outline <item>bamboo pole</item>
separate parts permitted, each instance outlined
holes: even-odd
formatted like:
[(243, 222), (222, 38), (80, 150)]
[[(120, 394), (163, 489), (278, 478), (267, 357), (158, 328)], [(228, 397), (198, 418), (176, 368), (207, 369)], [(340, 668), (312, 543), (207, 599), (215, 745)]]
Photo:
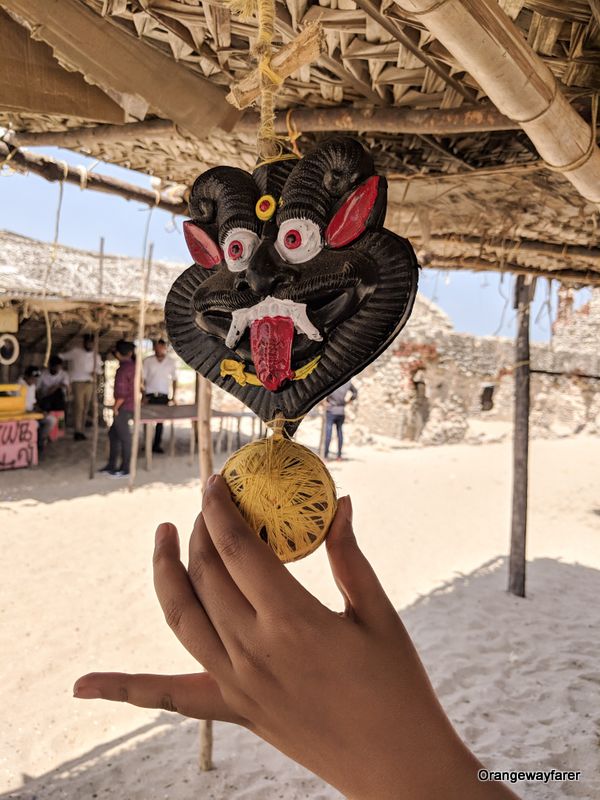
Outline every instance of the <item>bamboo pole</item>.
[[(452, 135), (463, 133), (511, 130), (519, 129), (519, 125), (502, 114), (490, 103), (448, 109), (411, 109), (387, 107), (373, 107), (363, 108), (350, 106), (329, 108), (293, 108), (290, 114), (290, 122), (300, 132), (332, 132), (341, 131), (384, 132), (397, 134)], [(235, 126), (235, 132), (254, 133), (258, 123), (257, 114), (246, 114)], [(275, 118), (275, 129), (277, 133), (288, 133), (286, 115), (282, 114)]]
[[(325, 37), (321, 27), (317, 22), (307, 25), (291, 42), (278, 49), (272, 58), (270, 66), (283, 81), (303, 66), (311, 64), (318, 59), (325, 46)], [(257, 67), (240, 81), (232, 84), (226, 100), (238, 109), (243, 109), (249, 106), (259, 97), (261, 90), (262, 71)]]
[(144, 203), (153, 206), (157, 206), (174, 214), (187, 215), (187, 205), (184, 201), (176, 202), (162, 194), (133, 185), (112, 177), (72, 167), (63, 162), (58, 162), (52, 158), (22, 151), (4, 141), (0, 141), (0, 163), (10, 160), (11, 167), (28, 172), (32, 172), (50, 181), (63, 181), (77, 185), (81, 188), (87, 188), (106, 193), (119, 195), (125, 199)]
[[(490, 102), (447, 109), (415, 109), (384, 107), (356, 107), (293, 108), (289, 117), (296, 128), (304, 132), (327, 132), (340, 131), (383, 132), (431, 135), (453, 135), (462, 133), (513, 130), (519, 130), (519, 125), (500, 113)], [(62, 131), (22, 132), (15, 134), (9, 143), (17, 147), (50, 145), (77, 149), (80, 145), (92, 146), (96, 144), (151, 138), (162, 138), (179, 135), (175, 126), (168, 120), (156, 119), (145, 122), (129, 123), (121, 125), (99, 125)], [(254, 133), (259, 123), (258, 114), (246, 113), (235, 126), (235, 133)], [(287, 133), (285, 114), (275, 119), (276, 133)]]
[(476, 258), (447, 258), (429, 254), (429, 262), (423, 265), (424, 268), (433, 269), (452, 270), (465, 271), (463, 270), (503, 273), (513, 273), (519, 275), (556, 279), (566, 284), (575, 285), (579, 287), (588, 286), (600, 286), (600, 271), (569, 269), (545, 270), (530, 266), (507, 262), (500, 265), (495, 262), (490, 262)]
[(526, 571), (526, 543), (527, 521), (530, 385), (530, 351), (529, 336), (530, 304), (535, 283), (523, 276), (518, 276), (516, 280), (514, 307), (517, 309), (518, 325), (515, 354), (514, 378), (515, 390), (513, 448), (513, 481), (512, 512), (508, 591), (520, 597), (525, 597)]
[[(211, 412), (212, 386), (209, 380), (197, 374), (196, 390), (197, 400), (197, 422), (198, 458), (201, 492), (204, 492), (208, 479), (213, 472), (213, 457), (211, 423)], [(199, 728), (200, 747), (199, 752), (199, 766), (202, 771), (208, 771), (214, 768), (213, 759), (213, 720), (201, 720)]]
[[(89, 478), (92, 480), (95, 476), (97, 456), (98, 436), (98, 389), (97, 370), (99, 351), (99, 332), (100, 318), (97, 321), (98, 326), (94, 332), (93, 352), (94, 354), (92, 386), (93, 384), (92, 407), (93, 421), (90, 459)], [(100, 277), (103, 273), (104, 243), (104, 238), (100, 237), (99, 260), (99, 269)], [(102, 276), (98, 281), (102, 283)]]
[[(564, 259), (589, 260), (596, 264), (600, 264), (600, 247), (587, 247), (580, 245), (560, 245), (547, 242), (526, 239), (518, 240), (491, 237), (487, 238), (478, 236), (454, 234), (431, 234), (429, 238), (435, 242), (458, 245), (469, 244), (473, 245), (480, 254), (482, 249), (500, 250), (510, 255), (518, 255), (522, 253), (529, 253), (552, 256), (557, 259)], [(410, 239), (418, 242), (419, 237), (415, 236)]]
[(398, 6), (419, 20), (475, 79), (480, 87), (501, 112), (520, 125), (550, 168), (563, 174), (587, 201), (600, 206), (600, 150), (596, 144), (593, 128), (574, 109), (563, 94), (553, 73), (526, 41), (517, 27), (495, 0), (444, 0), (440, 3), (429, 0), (394, 0)]
[(148, 291), (154, 245), (151, 243), (148, 248), (147, 255), (143, 262), (142, 271), (142, 290), (140, 299), (138, 328), (137, 339), (140, 352), (136, 354), (134, 381), (134, 419), (132, 449), (128, 490), (132, 492), (136, 475), (139, 444), (139, 433), (141, 414), (141, 388), (142, 366), (141, 348), (145, 335), (146, 300)]
[(89, 146), (113, 142), (133, 141), (147, 139), (156, 139), (171, 138), (177, 135), (177, 129), (172, 121), (163, 119), (153, 119), (148, 121), (120, 124), (101, 124), (77, 128), (71, 128), (61, 131), (38, 131), (34, 132), (24, 131), (16, 134), (10, 142), (19, 147), (50, 145), (65, 148), (84, 145)]

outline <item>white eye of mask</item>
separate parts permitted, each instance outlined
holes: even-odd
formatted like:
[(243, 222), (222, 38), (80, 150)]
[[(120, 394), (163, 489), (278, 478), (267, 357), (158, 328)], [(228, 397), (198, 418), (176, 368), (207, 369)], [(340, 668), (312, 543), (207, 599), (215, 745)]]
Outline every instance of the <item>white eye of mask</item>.
[(323, 248), (321, 233), (318, 225), (310, 219), (291, 219), (283, 222), (279, 229), (278, 237), (275, 246), (280, 257), (289, 262), (295, 264), (305, 262), (315, 257)]
[(226, 263), (230, 271), (235, 272), (239, 272), (246, 269), (259, 241), (258, 236), (252, 231), (242, 228), (235, 228), (230, 231), (225, 238), (222, 247)]

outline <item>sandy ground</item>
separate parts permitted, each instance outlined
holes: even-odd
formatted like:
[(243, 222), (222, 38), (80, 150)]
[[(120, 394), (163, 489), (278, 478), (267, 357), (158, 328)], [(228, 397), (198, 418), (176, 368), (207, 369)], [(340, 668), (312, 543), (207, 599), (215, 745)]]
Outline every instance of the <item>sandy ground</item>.
[[(414, 638), (447, 711), (468, 743), (491, 769), (581, 769), (581, 782), (515, 785), (523, 797), (535, 800), (600, 797), (600, 484), (600, 441), (588, 438), (533, 442), (527, 600), (520, 600), (505, 593), (510, 499), (511, 444), (461, 445), (424, 449), (385, 446), (347, 449), (349, 458), (330, 467), (341, 492), (353, 496), (357, 535)], [(225, 724), (215, 725), (215, 771), (201, 774), (197, 767), (198, 724), (164, 712), (71, 699), (74, 678), (92, 669), (177, 672), (194, 669), (194, 663), (166, 627), (152, 589), (150, 561), (154, 528), (160, 520), (172, 520), (186, 536), (200, 503), (195, 471), (184, 454), (158, 460), (154, 472), (140, 474), (140, 487), (131, 495), (119, 483), (102, 477), (90, 482), (77, 455), (88, 445), (61, 441), (39, 469), (0, 474), (1, 604), (0, 654), (1, 663), (0, 799), (39, 800), (110, 798), (121, 800), (208, 800), (219, 798), (238, 800), (330, 800), (340, 795), (247, 732)], [(334, 608), (342, 607), (322, 550), (291, 568), (309, 589)], [(314, 440), (315, 430), (309, 423), (306, 435)]]

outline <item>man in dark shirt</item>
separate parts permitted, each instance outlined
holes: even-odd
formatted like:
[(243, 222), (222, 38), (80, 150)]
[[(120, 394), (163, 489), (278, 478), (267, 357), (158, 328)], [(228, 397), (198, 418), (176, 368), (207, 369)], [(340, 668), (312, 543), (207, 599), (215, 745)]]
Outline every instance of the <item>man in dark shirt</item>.
[[(345, 419), (345, 408), (346, 404), (356, 399), (357, 395), (357, 388), (349, 381), (341, 386), (326, 398), (326, 420), (325, 443), (324, 453), (325, 458), (329, 458), (329, 452), (331, 443), (333, 428), (335, 426), (337, 435), (338, 449), (338, 460), (342, 459), (343, 435), (343, 426)], [(347, 400), (348, 392), (352, 396)]]
[[(115, 376), (114, 391), (114, 420), (109, 432), (110, 451), (108, 464), (100, 471), (108, 473), (110, 477), (121, 478), (129, 475), (132, 442), (132, 438), (129, 424), (133, 416), (134, 406), (135, 361), (134, 356), (134, 343), (120, 339), (116, 344), (114, 354), (120, 364)], [(122, 464), (117, 465), (120, 456)]]

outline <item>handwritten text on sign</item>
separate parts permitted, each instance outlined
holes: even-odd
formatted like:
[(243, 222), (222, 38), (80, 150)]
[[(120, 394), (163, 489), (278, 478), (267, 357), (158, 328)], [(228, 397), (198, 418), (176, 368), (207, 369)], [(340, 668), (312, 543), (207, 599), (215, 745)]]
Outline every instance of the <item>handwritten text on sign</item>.
[(0, 470), (23, 468), (38, 464), (37, 439), (37, 430), (38, 424), (35, 419), (0, 422)]

